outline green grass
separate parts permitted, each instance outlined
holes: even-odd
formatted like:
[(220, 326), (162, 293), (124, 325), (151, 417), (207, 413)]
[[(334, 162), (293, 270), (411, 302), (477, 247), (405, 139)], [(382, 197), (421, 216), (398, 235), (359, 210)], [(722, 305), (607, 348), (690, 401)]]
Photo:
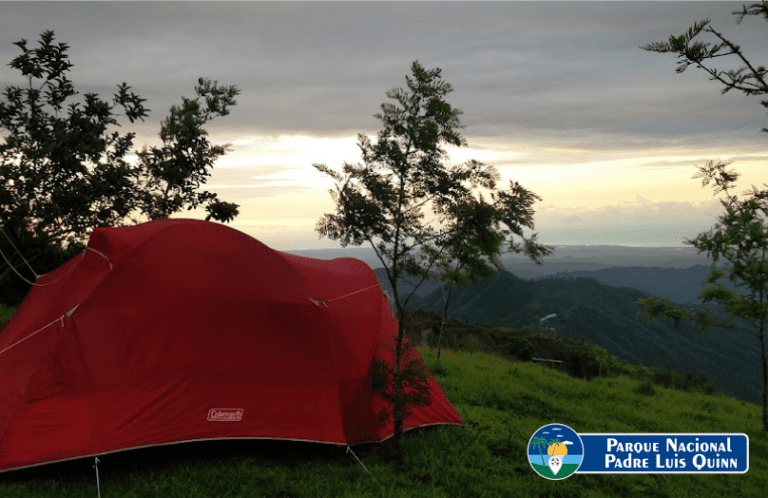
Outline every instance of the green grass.
[[(333, 496), (374, 497), (701, 497), (768, 497), (768, 435), (761, 430), (761, 407), (718, 391), (711, 381), (652, 365), (630, 364), (589, 343), (538, 332), (487, 327), (451, 321), (442, 343), (458, 349), (444, 349), (438, 367), (434, 336), (418, 350), (465, 422), (465, 427), (435, 426), (409, 431), (404, 438), (405, 464), (400, 468), (387, 457), (387, 444), (366, 444), (352, 448), (371, 473), (367, 473), (346, 450), (331, 445), (267, 440), (190, 443), (126, 451), (102, 456), (99, 466), (101, 497), (318, 497)], [(746, 474), (611, 475), (575, 474), (561, 481), (544, 480), (532, 470), (527, 457), (527, 445), (535, 430), (553, 421), (564, 424), (579, 432), (737, 432), (749, 435), (750, 468)], [(77, 497), (97, 495), (92, 457), (0, 474), (0, 497)], [(558, 369), (526, 361), (533, 356), (564, 360)], [(410, 330), (418, 331), (435, 316), (414, 315)]]
[[(720, 394), (688, 393), (654, 385), (643, 379), (623, 375), (611, 378), (577, 379), (555, 369), (528, 362), (514, 362), (484, 353), (443, 351), (438, 369), (435, 349), (419, 348), (422, 355), (467, 426), (435, 426), (407, 432), (405, 439), (405, 466), (400, 470), (385, 457), (386, 444), (364, 444), (353, 448), (373, 477), (342, 449), (329, 445), (275, 441), (228, 441), (174, 445), (130, 451), (102, 456), (100, 465), (101, 497), (211, 497), (259, 496), (464, 497), (502, 496), (633, 497), (765, 497), (768, 493), (768, 437), (761, 430), (761, 407)], [(540, 478), (529, 466), (526, 448), (531, 435), (541, 426), (553, 422), (564, 423), (578, 432), (745, 432), (750, 437), (750, 468), (747, 474), (723, 475), (601, 475), (575, 474), (559, 482)], [(71, 497), (96, 496), (93, 459), (77, 460), (0, 474), (0, 496)]]

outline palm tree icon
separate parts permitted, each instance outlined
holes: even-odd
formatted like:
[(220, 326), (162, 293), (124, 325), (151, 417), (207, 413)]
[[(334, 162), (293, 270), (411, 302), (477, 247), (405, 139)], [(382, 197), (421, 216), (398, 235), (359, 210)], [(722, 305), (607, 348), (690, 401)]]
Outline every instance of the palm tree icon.
[(534, 448), (539, 450), (542, 460), (542, 465), (546, 465), (544, 460), (542, 451), (541, 447), (547, 447), (550, 445), (558, 446), (563, 443), (557, 439), (553, 439), (548, 441), (543, 437), (537, 437), (533, 439), (532, 444)]

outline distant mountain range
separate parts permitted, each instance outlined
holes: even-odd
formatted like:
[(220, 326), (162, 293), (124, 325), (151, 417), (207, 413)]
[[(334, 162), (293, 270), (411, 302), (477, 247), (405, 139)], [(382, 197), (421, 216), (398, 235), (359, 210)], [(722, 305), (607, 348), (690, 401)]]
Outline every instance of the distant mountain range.
[[(526, 281), (537, 281), (552, 279), (592, 278), (603, 284), (639, 290), (651, 294), (657, 298), (669, 297), (671, 301), (679, 303), (704, 304), (697, 296), (706, 288), (704, 282), (712, 271), (708, 266), (696, 265), (688, 268), (664, 268), (639, 266), (635, 267), (617, 267), (595, 270), (559, 271), (526, 279), (512, 272), (516, 277)], [(440, 288), (441, 283), (426, 279), (416, 290), (416, 295), (423, 297)], [(728, 279), (728, 272), (718, 265), (718, 269), (725, 271), (725, 276), (717, 281), (733, 292), (743, 293), (748, 290), (746, 286), (739, 288)], [(408, 293), (418, 284), (418, 279), (409, 277), (398, 285), (399, 294)], [(387, 292), (392, 292), (384, 268), (374, 270), (382, 284), (382, 288)], [(445, 286), (445, 292), (449, 291)]]
[[(558, 334), (585, 340), (603, 347), (616, 356), (628, 361), (670, 366), (674, 370), (712, 379), (723, 389), (742, 399), (757, 403), (761, 400), (761, 362), (758, 338), (741, 330), (727, 330), (712, 326), (702, 333), (693, 330), (693, 322), (681, 321), (679, 329), (675, 329), (672, 318), (665, 324), (660, 316), (651, 323), (635, 314), (643, 307), (636, 301), (651, 295), (631, 285), (654, 290), (655, 298), (675, 295), (687, 297), (697, 296), (709, 271), (708, 267), (699, 265), (687, 269), (665, 268), (612, 268), (594, 271), (560, 272), (554, 276), (525, 280), (505, 271), (466, 287), (455, 287), (450, 301), (449, 316), (463, 321), (517, 328), (538, 328), (542, 317), (556, 314), (545, 323)], [(425, 281), (412, 298), (409, 307), (431, 311), (443, 315), (443, 291), (437, 282)], [(704, 305), (672, 299), (671, 304), (685, 307), (692, 312), (704, 309), (711, 316), (724, 320), (729, 317), (724, 305), (710, 302)], [(756, 326), (740, 318), (734, 318), (733, 324), (757, 334)], [(414, 280), (407, 279), (398, 286), (401, 295), (407, 295), (413, 287)], [(386, 291), (390, 289), (383, 268), (375, 271)]]
[[(697, 265), (709, 266), (710, 262), (705, 253), (700, 255), (695, 247), (657, 247), (651, 248), (639, 247), (598, 245), (594, 246), (545, 244), (555, 249), (553, 254), (542, 258), (543, 265), (536, 265), (526, 256), (519, 254), (504, 255), (501, 259), (505, 269), (526, 280), (565, 271), (599, 270), (614, 267), (638, 267), (687, 268)], [(370, 247), (362, 246), (333, 249), (303, 250), (286, 251), (293, 254), (322, 259), (329, 259), (343, 257), (352, 257), (362, 260), (375, 269), (383, 266)]]
[[(656, 297), (668, 297), (672, 300), (681, 303), (702, 304), (697, 295), (705, 288), (701, 284), (709, 276), (711, 262), (704, 253), (698, 254), (696, 247), (673, 247), (651, 248), (619, 246), (550, 245), (555, 248), (554, 254), (542, 258), (543, 265), (536, 265), (527, 257), (518, 253), (500, 258), (506, 270), (524, 280), (539, 280), (550, 277), (563, 278), (582, 276), (593, 277), (602, 283), (615, 286), (633, 288), (651, 293)], [(322, 259), (342, 257), (353, 257), (364, 261), (377, 271), (383, 271), (381, 263), (369, 247), (356, 247), (352, 248), (293, 251), (287, 252)], [(436, 283), (424, 282), (417, 291), (417, 295), (426, 295), (437, 287)], [(739, 289), (727, 279), (727, 275), (719, 281), (731, 290), (743, 292), (745, 288)], [(725, 266), (725, 261), (721, 259), (716, 266), (721, 269)]]
[[(703, 285), (711, 272), (711, 267), (702, 265), (697, 265), (687, 268), (634, 267), (614, 267), (596, 270), (562, 271), (545, 276), (538, 276), (532, 280), (537, 281), (547, 278), (568, 278), (587, 277), (596, 279), (600, 283), (617, 287), (626, 287), (651, 293), (656, 297), (668, 297), (673, 301), (681, 303), (703, 304), (698, 296), (707, 286)], [(749, 290), (746, 286), (739, 288), (728, 279), (729, 273), (724, 270), (724, 266), (718, 264), (718, 268), (726, 274), (717, 281), (733, 292), (743, 293)]]

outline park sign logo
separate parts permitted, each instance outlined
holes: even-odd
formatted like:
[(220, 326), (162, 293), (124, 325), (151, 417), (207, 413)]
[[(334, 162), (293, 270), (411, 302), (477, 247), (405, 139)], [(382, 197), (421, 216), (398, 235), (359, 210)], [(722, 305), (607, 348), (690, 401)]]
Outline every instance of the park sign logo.
[(571, 428), (562, 424), (553, 423), (543, 426), (534, 433), (528, 444), (528, 460), (533, 470), (541, 476), (551, 480), (558, 480), (565, 479), (578, 470), (582, 463), (584, 455), (584, 445), (578, 434)]
[(749, 466), (749, 439), (745, 433), (587, 433), (577, 434), (569, 427), (559, 424), (549, 424), (538, 429), (531, 438), (528, 445), (528, 455), (531, 466), (540, 476), (554, 480), (564, 479), (574, 473), (643, 474), (659, 473), (672, 474), (724, 474), (747, 473)]

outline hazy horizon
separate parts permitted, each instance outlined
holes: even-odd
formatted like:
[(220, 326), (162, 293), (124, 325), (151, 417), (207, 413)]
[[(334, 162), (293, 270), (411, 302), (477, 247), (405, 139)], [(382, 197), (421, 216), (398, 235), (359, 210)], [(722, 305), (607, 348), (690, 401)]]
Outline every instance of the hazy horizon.
[[(512, 253), (504, 254), (500, 259), (506, 270), (523, 279), (541, 278), (561, 272), (591, 271), (613, 267), (631, 267), (688, 268), (698, 265), (710, 266), (712, 262), (706, 252), (699, 254), (695, 247), (683, 247), (655, 248), (611, 245), (554, 245), (555, 249), (554, 254), (542, 258), (542, 265), (536, 265), (527, 255)], [(370, 247), (359, 246), (343, 249), (288, 250), (284, 252), (320, 259), (331, 259), (341, 257), (353, 257), (361, 260), (374, 269), (383, 268), (381, 262)], [(717, 263), (717, 268), (724, 268), (728, 261), (721, 257)]]

